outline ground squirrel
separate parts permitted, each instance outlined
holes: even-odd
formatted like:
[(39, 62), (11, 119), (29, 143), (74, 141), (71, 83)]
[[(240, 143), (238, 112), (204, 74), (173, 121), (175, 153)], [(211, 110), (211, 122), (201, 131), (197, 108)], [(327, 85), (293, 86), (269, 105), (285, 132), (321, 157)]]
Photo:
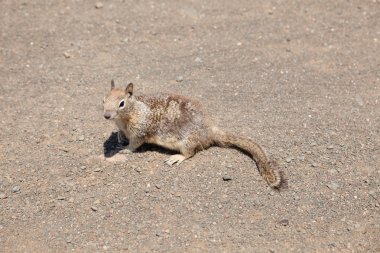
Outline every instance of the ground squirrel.
[(152, 95), (143, 95), (135, 96), (133, 93), (133, 84), (129, 83), (126, 88), (116, 88), (113, 79), (111, 82), (111, 89), (103, 100), (104, 114), (105, 119), (114, 121), (119, 129), (118, 136), (119, 143), (124, 136), (130, 141), (124, 152), (133, 152), (144, 143), (149, 143), (158, 145), (175, 151), (179, 151), (181, 154), (172, 155), (164, 162), (169, 165), (178, 164), (191, 157), (198, 151), (205, 149), (213, 145), (224, 147), (234, 147), (246, 153), (252, 157), (256, 163), (259, 171), (261, 175), (272, 188), (279, 189), (284, 181), (282, 175), (278, 170), (274, 168), (274, 163), (269, 161), (262, 149), (258, 144), (247, 138), (225, 132), (217, 128), (212, 122), (199, 102), (193, 100), (179, 95), (161, 93)]

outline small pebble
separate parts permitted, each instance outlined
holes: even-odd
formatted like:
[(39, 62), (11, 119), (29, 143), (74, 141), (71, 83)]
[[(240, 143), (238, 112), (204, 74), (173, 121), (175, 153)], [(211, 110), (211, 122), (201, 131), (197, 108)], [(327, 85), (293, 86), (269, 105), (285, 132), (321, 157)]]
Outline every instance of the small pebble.
[(287, 159), (286, 157), (286, 162), (289, 163), (293, 160), (292, 159), (288, 157)]
[(299, 156), (296, 158), (300, 161), (304, 161), (305, 160), (305, 156)]
[(70, 58), (71, 56), (68, 52), (64, 52), (63, 55), (66, 59)]
[(325, 185), (330, 189), (335, 190), (336, 190), (341, 186), (339, 184), (335, 182), (332, 182)]
[(60, 200), (65, 200), (65, 197), (61, 196), (58, 196), (57, 199)]
[(150, 183), (148, 183), (145, 189), (146, 194), (147, 193), (150, 192), (150, 187), (151, 187)]
[(66, 243), (71, 243), (73, 239), (73, 237), (74, 236), (70, 235), (66, 238)]
[(80, 136), (79, 136), (78, 140), (80, 141), (84, 141), (85, 137), (82, 135)]
[(103, 4), (101, 2), (97, 2), (95, 5), (96, 10), (97, 9), (99, 9), (103, 8)]
[(231, 176), (223, 176), (223, 181), (229, 181), (233, 179)]
[(300, 200), (300, 196), (299, 195), (295, 195), (294, 194), (293, 199), (297, 201)]
[(81, 170), (85, 170), (86, 168), (86, 166), (81, 166), (80, 168)]
[(8, 197), (3, 193), (0, 194), (0, 199), (4, 199)]
[(135, 171), (139, 173), (143, 172), (142, 171), (142, 168), (141, 167), (138, 167), (134, 168)]
[(376, 191), (374, 190), (370, 190), (369, 193), (370, 195), (375, 196), (376, 195)]
[(331, 145), (326, 148), (328, 149), (333, 149), (334, 147), (335, 146)]
[(96, 168), (95, 167), (94, 172), (101, 172), (103, 170), (100, 168)]
[(20, 191), (21, 190), (20, 186), (14, 186), (11, 190), (12, 193), (16, 193)]
[(329, 243), (328, 246), (331, 247), (336, 247), (336, 244), (334, 243)]
[(288, 219), (284, 219), (280, 221), (280, 224), (284, 226), (288, 226), (289, 224), (289, 220)]
[(361, 96), (357, 95), (355, 98), (355, 99), (359, 106), (363, 106), (364, 104), (364, 102)]
[(182, 82), (183, 80), (183, 76), (177, 76), (176, 78), (176, 82)]
[(196, 57), (195, 60), (196, 63), (202, 63), (202, 59), (200, 57)]
[(98, 209), (97, 207), (93, 206), (91, 208), (92, 211), (96, 212)]

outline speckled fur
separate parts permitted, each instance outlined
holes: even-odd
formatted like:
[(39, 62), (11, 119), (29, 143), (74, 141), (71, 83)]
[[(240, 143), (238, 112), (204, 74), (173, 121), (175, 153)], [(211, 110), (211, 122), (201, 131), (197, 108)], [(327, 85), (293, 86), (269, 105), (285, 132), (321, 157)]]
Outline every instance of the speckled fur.
[[(183, 156), (183, 160), (191, 157), (198, 151), (205, 149), (213, 145), (217, 145), (223, 147), (235, 147), (249, 154), (255, 161), (258, 167), (260, 173), (270, 186), (274, 188), (278, 188), (282, 185), (283, 181), (282, 175), (273, 166), (266, 156), (260, 146), (251, 140), (239, 136), (226, 133), (220, 130), (214, 125), (205, 111), (198, 102), (182, 96), (162, 93), (151, 95), (147, 95), (133, 96), (133, 84), (129, 84), (126, 88), (115, 88), (112, 81), (111, 89), (104, 99), (104, 114), (106, 118), (114, 121), (120, 130), (129, 139), (129, 144), (126, 150), (133, 151), (144, 143), (150, 143), (159, 145), (172, 150), (179, 151), (182, 156), (175, 155), (173, 159)], [(124, 107), (119, 108), (121, 101), (124, 101)], [(182, 160), (173, 160), (172, 164), (176, 162), (180, 163)]]

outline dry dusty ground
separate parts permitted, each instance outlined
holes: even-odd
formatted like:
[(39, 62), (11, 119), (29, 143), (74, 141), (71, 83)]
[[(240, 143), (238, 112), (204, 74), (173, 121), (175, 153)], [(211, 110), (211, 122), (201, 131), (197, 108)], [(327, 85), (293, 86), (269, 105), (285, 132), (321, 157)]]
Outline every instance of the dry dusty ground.
[[(0, 0), (0, 252), (99, 252), (103, 251), (164, 252), (380, 252), (380, 139), (380, 4), (377, 0), (357, 1), (196, 1), (106, 1), (96, 5), (94, 1), (28, 1)], [(137, 153), (126, 156), (115, 156), (106, 161), (103, 156), (115, 146), (115, 127), (103, 119), (101, 102), (112, 77), (120, 84), (134, 81), (137, 93), (164, 91), (178, 93), (196, 98), (206, 105), (224, 129), (250, 137), (262, 145), (270, 156), (278, 161), (289, 178), (289, 188), (279, 193), (272, 191), (259, 176), (253, 162), (243, 154), (231, 149), (211, 148), (198, 154), (178, 167), (167, 167), (162, 163), (169, 153), (161, 148), (145, 146)], [(231, 181), (222, 181), (225, 175), (233, 177)]]

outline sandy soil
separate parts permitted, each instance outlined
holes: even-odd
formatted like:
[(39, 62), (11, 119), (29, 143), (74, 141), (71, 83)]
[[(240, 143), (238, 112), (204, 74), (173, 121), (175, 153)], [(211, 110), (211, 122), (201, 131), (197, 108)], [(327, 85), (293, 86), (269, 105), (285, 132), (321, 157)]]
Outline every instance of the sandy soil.
[[(379, 1), (243, 1), (212, 0), (208, 1), (102, 1), (28, 1), (0, 0), (0, 252), (104, 252), (380, 252), (380, 6)], [(165, 91), (182, 94), (200, 100), (219, 121), (220, 128), (252, 138), (263, 146), (270, 157), (277, 160), (289, 179), (289, 189), (278, 193), (270, 189), (260, 177), (254, 164), (247, 156), (235, 150), (215, 147), (199, 153), (176, 168), (163, 165), (168, 152), (158, 147), (144, 146), (136, 153), (105, 158), (104, 154), (115, 148), (115, 126), (103, 119), (102, 100), (113, 77), (118, 84), (133, 82), (137, 93)], [(229, 176), (233, 179), (225, 182), (222, 176)]]

